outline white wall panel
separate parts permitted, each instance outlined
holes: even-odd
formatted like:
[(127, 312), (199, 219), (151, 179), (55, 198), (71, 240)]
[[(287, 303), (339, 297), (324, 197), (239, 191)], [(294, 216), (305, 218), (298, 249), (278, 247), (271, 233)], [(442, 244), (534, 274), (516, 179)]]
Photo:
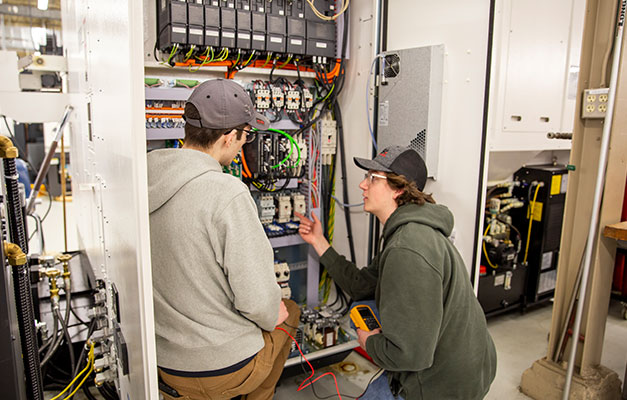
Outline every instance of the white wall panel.
[[(351, 203), (359, 203), (363, 201), (362, 192), (358, 186), (363, 177), (364, 171), (356, 167), (353, 161), (353, 157), (370, 157), (372, 145), (368, 130), (366, 100), (368, 75), (373, 57), (374, 17), (374, 8), (372, 2), (363, 2), (357, 7), (351, 7), (350, 23), (349, 27), (351, 59), (347, 62), (346, 81), (340, 100), (343, 117), (346, 148), (346, 162), (347, 172), (346, 176), (349, 193), (349, 199)], [(364, 266), (367, 260), (368, 214), (363, 211), (363, 207), (351, 208), (352, 227), (355, 246), (357, 266)], [(333, 246), (341, 253), (348, 257), (349, 251), (344, 215), (342, 210), (336, 203), (335, 229)], [(336, 197), (346, 202), (342, 197), (341, 186), (343, 177), (338, 165), (338, 176), (336, 180)], [(372, 107), (368, 112), (372, 113)]]
[[(67, 0), (62, 7), (64, 32), (69, 68), (70, 90), (75, 112), (71, 122), (73, 191), (75, 199), (80, 243), (87, 253), (98, 276), (116, 285), (120, 296), (120, 315), (122, 332), (127, 342), (130, 362), (130, 373), (125, 376), (119, 373), (119, 385), (122, 399), (158, 399), (150, 259), (149, 239), (144, 116), (143, 59), (143, 5), (140, 1), (120, 0), (103, 1), (93, 0)], [(89, 131), (87, 106), (91, 102), (91, 136)]]
[(489, 2), (476, 0), (462, 1), (447, 0), (435, 2), (405, 0), (389, 2), (389, 32), (387, 49), (392, 50), (444, 43), (445, 51), (439, 171), (439, 181), (429, 181), (426, 187), (426, 192), (432, 192), (437, 202), (447, 205), (455, 215), (455, 243), (469, 269), (471, 268), (474, 245), (476, 197), (480, 162), (489, 19)]
[(584, 0), (557, 0), (553, 1), (531, 0), (496, 0), (492, 72), (490, 100), (489, 149), (493, 151), (532, 151), (570, 148), (570, 141), (546, 139), (547, 132), (572, 132), (575, 101), (574, 93), (577, 83), (581, 42), (583, 27)]

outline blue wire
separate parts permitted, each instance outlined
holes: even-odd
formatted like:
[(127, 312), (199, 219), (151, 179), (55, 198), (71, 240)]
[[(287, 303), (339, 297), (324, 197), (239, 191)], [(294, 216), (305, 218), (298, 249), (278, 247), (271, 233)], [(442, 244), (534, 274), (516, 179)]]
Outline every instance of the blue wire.
[(376, 55), (371, 65), (370, 71), (368, 77), (366, 91), (366, 111), (369, 130), (371, 138), (374, 147), (378, 152), (378, 147), (374, 135), (370, 117), (369, 102), (369, 97), (370, 79), (373, 74), (373, 70), (375, 65), (377, 61), (382, 55)]
[(341, 207), (346, 208), (355, 207), (359, 207), (364, 205), (364, 202), (356, 204), (348, 204), (344, 203), (334, 196), (331, 196)]

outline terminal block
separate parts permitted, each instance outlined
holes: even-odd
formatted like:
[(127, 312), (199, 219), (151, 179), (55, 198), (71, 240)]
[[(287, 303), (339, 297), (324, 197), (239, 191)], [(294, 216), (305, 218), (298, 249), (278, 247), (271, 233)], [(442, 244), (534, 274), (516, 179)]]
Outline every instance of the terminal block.
[(276, 211), (273, 197), (269, 195), (260, 195), (256, 200), (260, 220), (263, 225), (269, 224), (273, 222), (274, 216)]
[(281, 223), (285, 223), (290, 221), (292, 213), (291, 197), (282, 195), (281, 196), (277, 196), (276, 201), (277, 218), (277, 222)]
[[(298, 193), (294, 193), (291, 197), (292, 197), (292, 202), (293, 212), (296, 212), (303, 215), (306, 213), (306, 207), (305, 196), (302, 194)], [(296, 220), (295, 216), (293, 219)]]
[(313, 104), (313, 96), (310, 90), (306, 88), (303, 88), (302, 91), (302, 108), (301, 106), (302, 111), (306, 111), (312, 108)]
[[(302, 135), (297, 135), (299, 136), (294, 138), (297, 145), (300, 151), (301, 152), (295, 151), (292, 152), (291, 160), (293, 165), (295, 165), (294, 170), (294, 176), (301, 176), (303, 166), (306, 164), (308, 153), (307, 144), (305, 140)], [(296, 164), (298, 157), (300, 153), (300, 161), (297, 166)]]
[(321, 145), (321, 159), (323, 165), (330, 165), (332, 161), (332, 156), (336, 154), (337, 142), (337, 128), (336, 121), (329, 118), (323, 119), (320, 123)]
[(272, 87), (272, 101), (275, 109), (280, 109), (284, 107), (285, 103), (285, 97), (283, 92), (280, 87)]
[(301, 98), (299, 91), (294, 90), (290, 90), (287, 92), (286, 101), (286, 108), (289, 110), (297, 110), (300, 108), (300, 104)]
[(270, 108), (271, 104), (271, 94), (269, 90), (267, 89), (259, 89), (255, 90), (255, 107), (259, 110), (264, 110)]

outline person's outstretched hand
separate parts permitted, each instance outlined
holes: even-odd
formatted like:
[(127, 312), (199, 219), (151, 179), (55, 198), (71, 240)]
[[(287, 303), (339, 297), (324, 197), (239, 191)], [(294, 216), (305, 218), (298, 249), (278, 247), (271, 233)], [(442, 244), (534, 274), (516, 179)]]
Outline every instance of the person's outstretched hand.
[(313, 212), (312, 214), (313, 220), (312, 220), (297, 212), (294, 212), (295, 216), (300, 219), (299, 233), (305, 242), (313, 246), (318, 255), (321, 256), (330, 246), (330, 245), (324, 236), (321, 223), (317, 216)]

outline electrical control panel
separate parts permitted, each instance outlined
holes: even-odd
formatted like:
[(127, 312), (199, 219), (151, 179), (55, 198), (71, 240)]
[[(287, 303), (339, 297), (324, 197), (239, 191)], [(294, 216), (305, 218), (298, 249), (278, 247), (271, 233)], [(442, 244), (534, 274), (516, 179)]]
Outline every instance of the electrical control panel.
[(302, 57), (320, 57), (335, 58), (337, 54), (336, 21), (332, 18), (336, 15), (335, 2), (328, 0), (317, 0), (309, 2), (305, 0), (236, 0), (230, 1), (214, 0), (196, 1), (174, 0), (157, 0), (157, 48), (165, 54), (176, 48), (186, 51), (194, 48), (200, 55), (208, 48), (221, 48), (236, 52), (264, 51), (279, 54), (290, 54)]

